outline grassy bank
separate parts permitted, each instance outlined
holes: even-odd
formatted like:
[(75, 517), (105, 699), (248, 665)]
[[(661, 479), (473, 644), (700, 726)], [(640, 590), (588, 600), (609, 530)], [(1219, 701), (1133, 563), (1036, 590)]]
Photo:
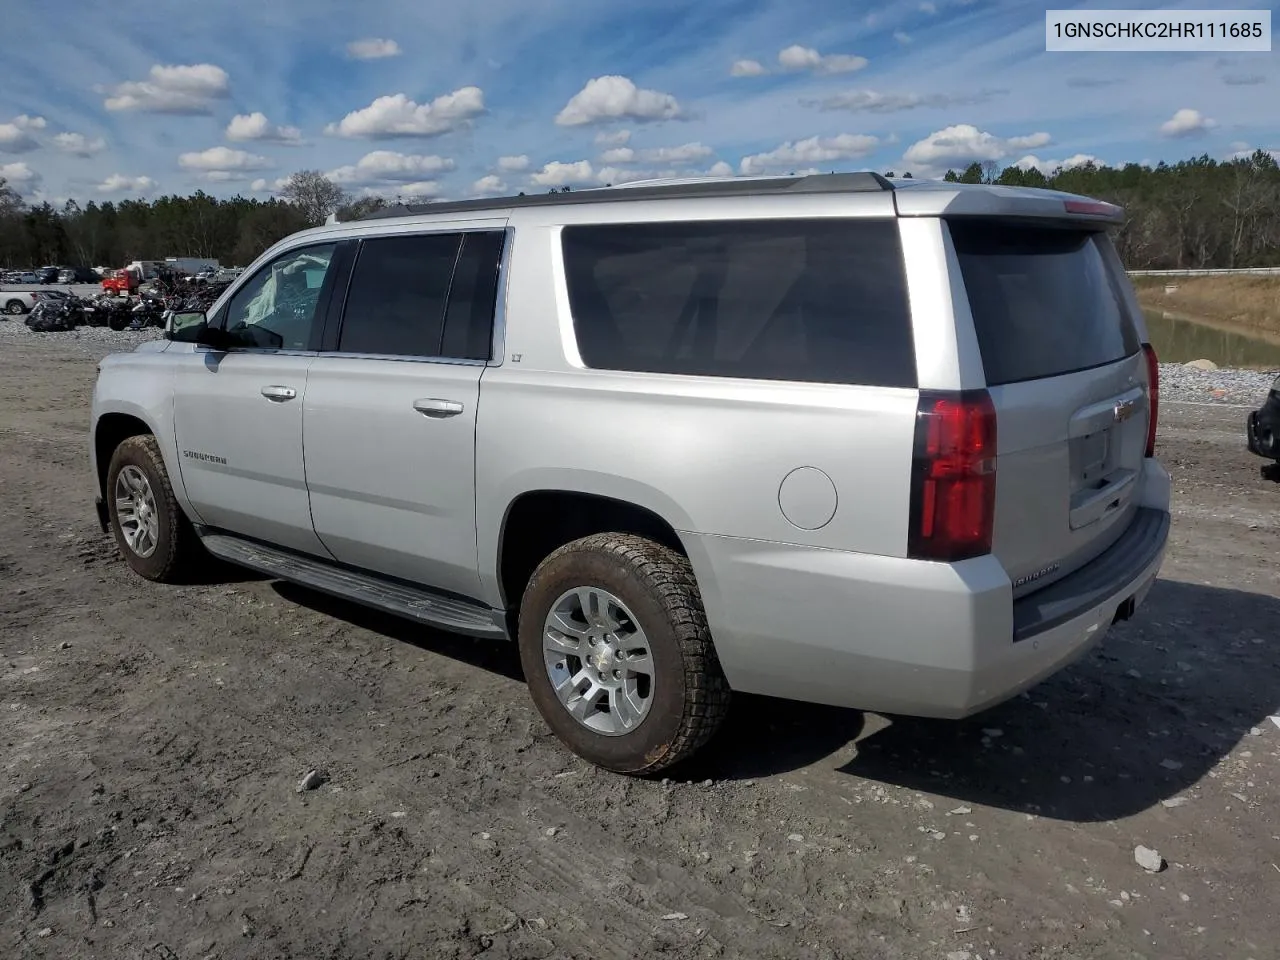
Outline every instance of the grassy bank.
[[(1203, 277), (1132, 277), (1141, 304), (1147, 309), (1167, 311), (1179, 317), (1199, 321), (1222, 328), (1273, 340), (1280, 337), (1280, 276), (1207, 276)], [(1177, 286), (1175, 291), (1166, 294), (1165, 285)]]

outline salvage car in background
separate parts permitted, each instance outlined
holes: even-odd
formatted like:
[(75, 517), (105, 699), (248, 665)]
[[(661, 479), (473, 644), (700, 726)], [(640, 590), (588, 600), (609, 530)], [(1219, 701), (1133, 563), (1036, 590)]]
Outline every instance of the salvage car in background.
[(29, 291), (6, 291), (0, 294), (0, 308), (6, 315), (17, 316), (30, 312), (39, 301), (48, 297), (50, 293)]

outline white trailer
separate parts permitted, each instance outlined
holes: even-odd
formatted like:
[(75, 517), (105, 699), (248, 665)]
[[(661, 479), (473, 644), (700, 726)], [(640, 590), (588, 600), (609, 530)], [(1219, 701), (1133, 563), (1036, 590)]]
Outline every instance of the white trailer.
[(166, 258), (164, 265), (169, 268), (178, 270), (194, 276), (202, 271), (215, 271), (221, 268), (218, 259), (207, 258), (175, 257), (177, 258)]

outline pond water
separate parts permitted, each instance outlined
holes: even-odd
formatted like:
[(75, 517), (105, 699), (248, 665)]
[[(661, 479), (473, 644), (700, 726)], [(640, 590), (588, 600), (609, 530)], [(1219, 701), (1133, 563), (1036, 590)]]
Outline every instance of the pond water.
[(1204, 324), (1181, 318), (1175, 318), (1161, 311), (1144, 310), (1149, 336), (1159, 358), (1163, 362), (1183, 363), (1202, 358), (1208, 359), (1221, 366), (1272, 370), (1280, 369), (1280, 343), (1239, 333), (1226, 331)]

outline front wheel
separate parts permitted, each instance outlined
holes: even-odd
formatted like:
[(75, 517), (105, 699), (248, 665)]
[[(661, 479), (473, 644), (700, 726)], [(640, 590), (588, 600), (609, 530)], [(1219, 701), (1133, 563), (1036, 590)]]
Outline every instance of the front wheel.
[(579, 756), (606, 769), (628, 774), (652, 774), (690, 756), (710, 739), (727, 713), (730, 693), (711, 639), (696, 582), (687, 558), (667, 547), (637, 535), (608, 533), (581, 538), (555, 551), (536, 568), (521, 602), (518, 633), (521, 661), (535, 706), (556, 735)]
[(135, 572), (151, 581), (176, 582), (199, 551), (196, 534), (184, 516), (173, 492), (158, 443), (152, 435), (138, 435), (125, 439), (113, 452), (107, 472), (106, 494), (111, 529), (122, 555)]
[(16, 298), (7, 302), (5, 306), (5, 312), (12, 316), (16, 316), (21, 315), (24, 311), (24, 304)]

